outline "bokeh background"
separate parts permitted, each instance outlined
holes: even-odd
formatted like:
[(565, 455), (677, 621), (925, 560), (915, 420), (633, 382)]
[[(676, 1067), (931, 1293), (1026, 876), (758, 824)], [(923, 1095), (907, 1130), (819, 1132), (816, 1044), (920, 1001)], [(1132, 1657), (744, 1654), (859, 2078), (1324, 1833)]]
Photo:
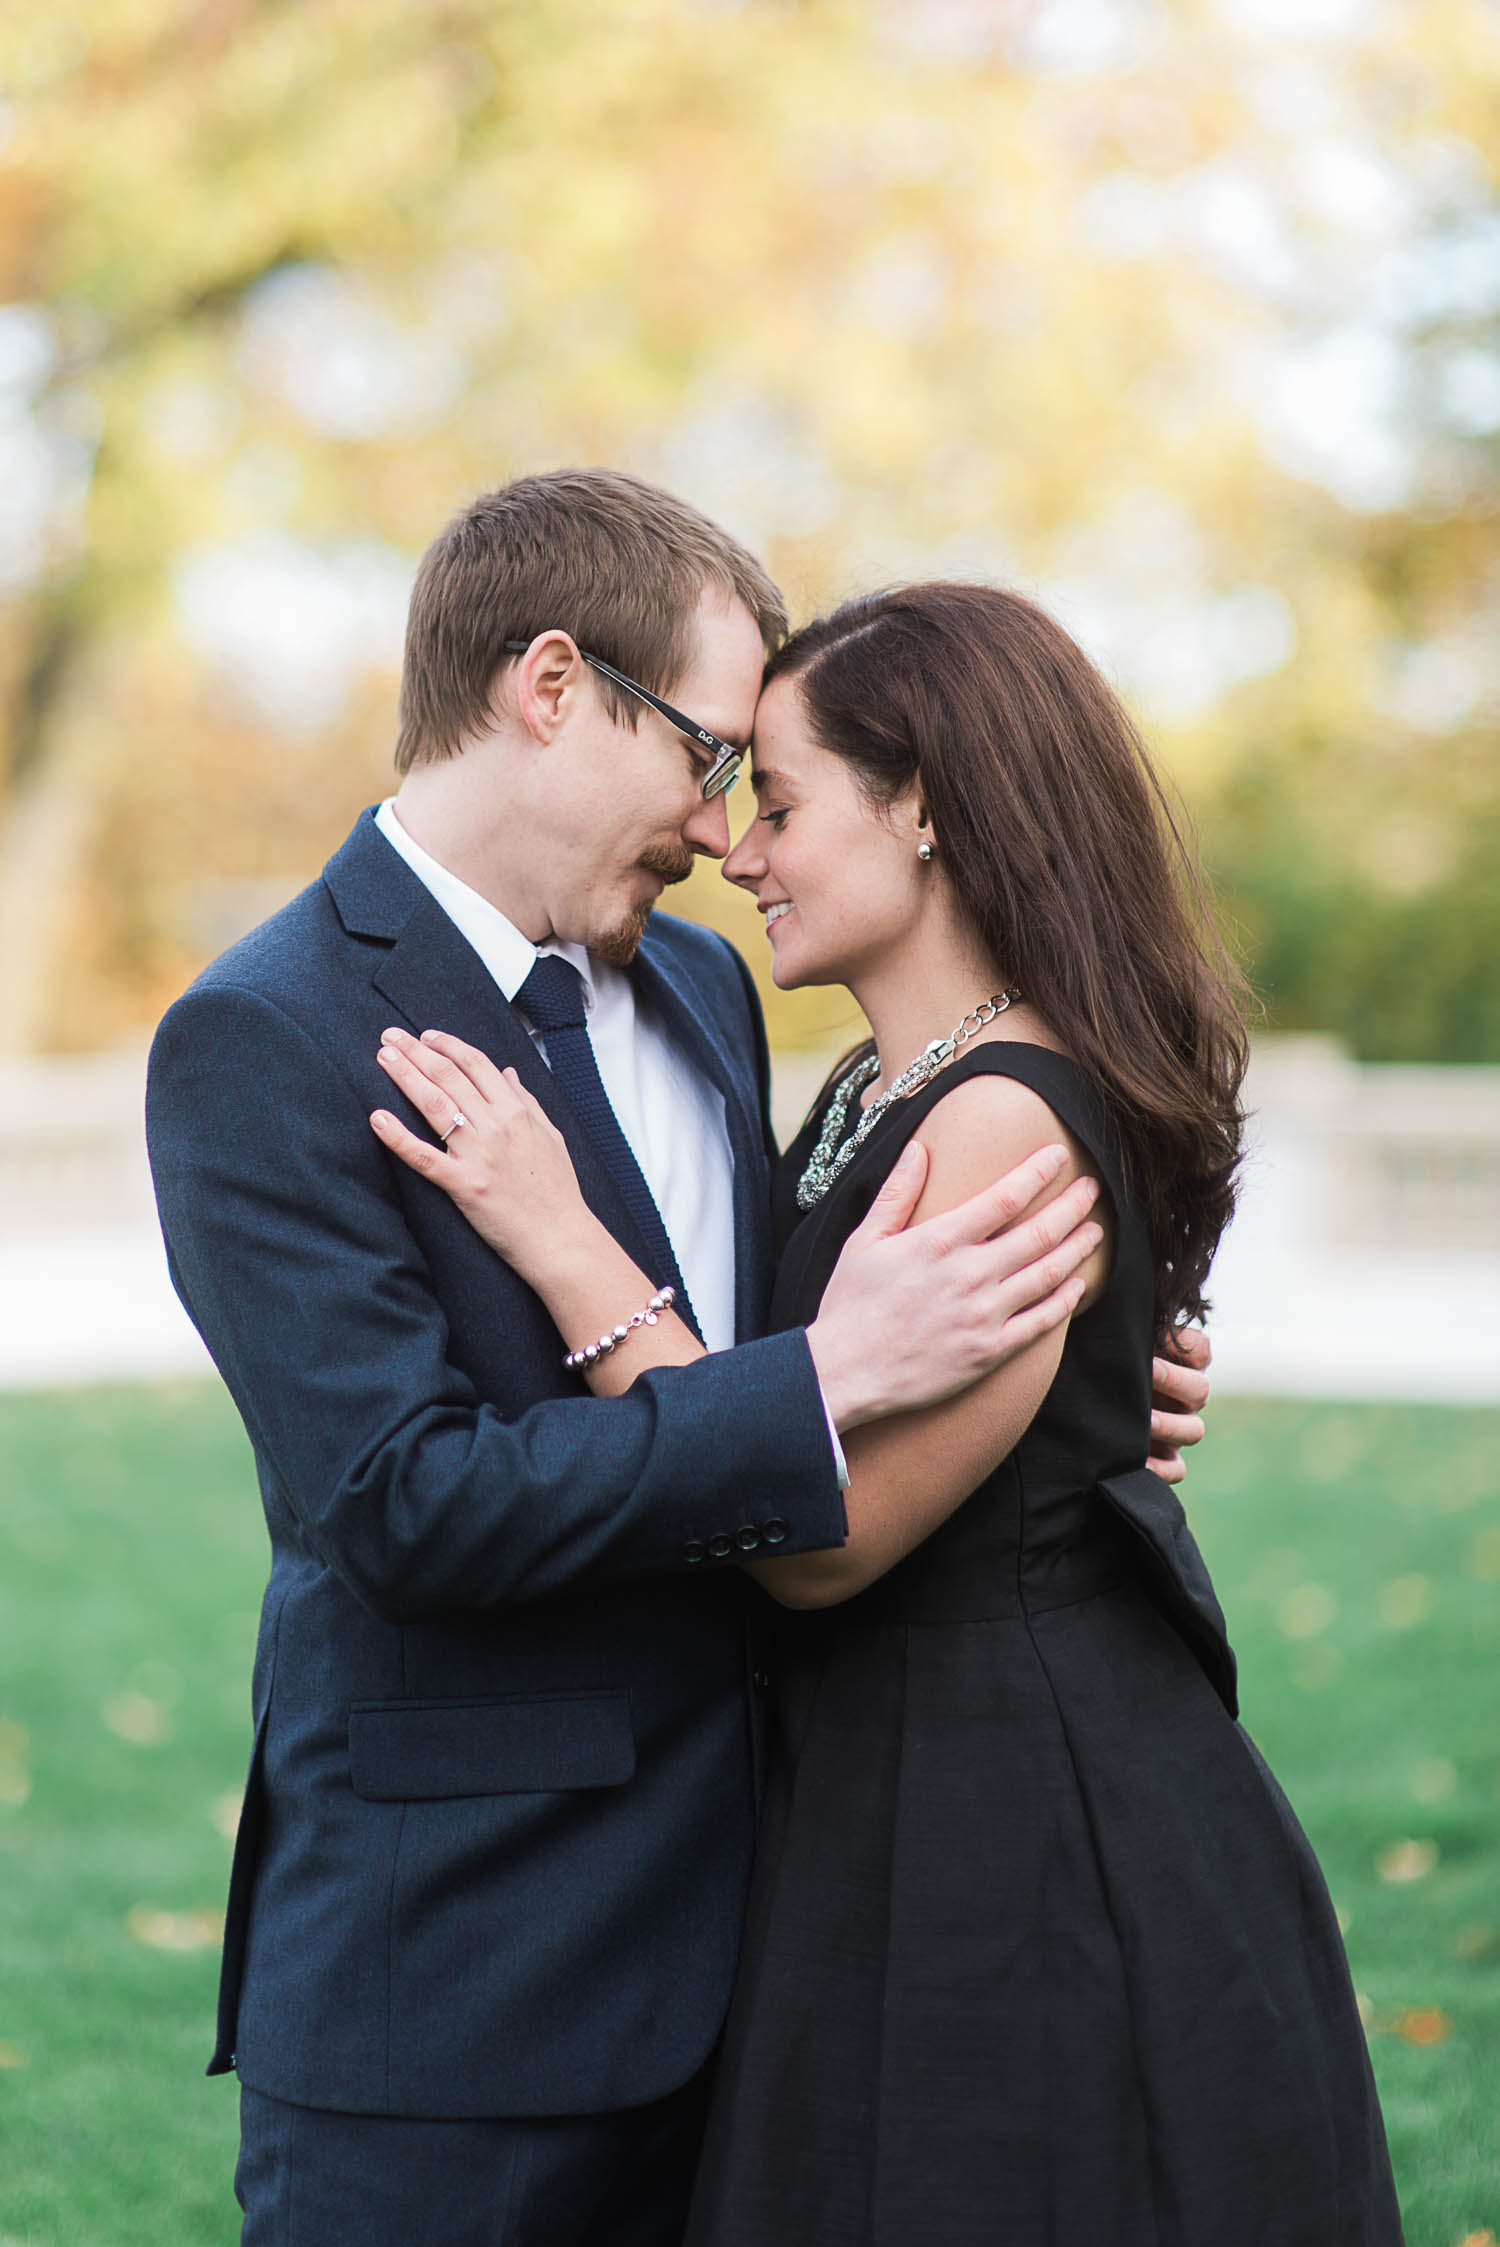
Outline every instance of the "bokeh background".
[(1365, 1060), (1500, 1061), (1500, 590), (1494, 524), (1500, 473), (1500, 24), (1488, 0), (697, 0), (545, 0), (541, 5), (103, 0), (11, 15), (0, 42), (7, 93), (0, 184), (0, 566), (4, 587), (3, 1028), (11, 1047), (84, 1051), (145, 1030), (203, 959), (309, 877), (387, 771), (395, 669), (411, 562), (456, 503), (517, 471), (586, 459), (628, 465), (685, 491), (756, 543), (804, 613), (846, 591), (917, 573), (1001, 574), (1052, 600), (1124, 685), (1189, 797), (1275, 1026), (1340, 1031)]
[[(139, 1056), (154, 1020), (203, 963), (315, 875), (362, 805), (386, 792), (404, 602), (417, 554), (457, 504), (517, 472), (587, 460), (628, 466), (693, 497), (764, 553), (801, 617), (849, 591), (932, 573), (1003, 578), (1051, 604), (1122, 687), (1184, 800), (1260, 1003), (1256, 1160), (1220, 1275), (1222, 1404), (1190, 1498), (1245, 1660), (1247, 1715), (1315, 1834), (1341, 1904), (1417, 2247), (1492, 2246), (1500, 2212), (1500, 934), (1500, 11), (1493, 0), (296, 0), (86, 0), (0, 19), (0, 1389), (0, 2247), (194, 2247), (231, 2240), (232, 2097), (199, 2081), (264, 1548), (242, 1436), (166, 1299), (139, 1156)], [(785, 1116), (854, 1024), (836, 997), (766, 984)], [(685, 902), (766, 960), (755, 914), (705, 868)]]

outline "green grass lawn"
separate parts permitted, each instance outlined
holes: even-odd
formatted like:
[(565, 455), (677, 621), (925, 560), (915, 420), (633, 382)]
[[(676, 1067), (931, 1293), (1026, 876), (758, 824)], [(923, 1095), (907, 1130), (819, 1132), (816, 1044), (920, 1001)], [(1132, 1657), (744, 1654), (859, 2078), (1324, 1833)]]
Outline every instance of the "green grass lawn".
[[(214, 1386), (191, 1384), (0, 1401), (0, 2247), (227, 2247), (238, 2235), (230, 2188), (235, 2130), (234, 2084), (204, 2081), (229, 1845), (223, 1827), (248, 1751), (247, 1682), (265, 1547), (247, 1449), (232, 1410)], [(1412, 2247), (1449, 2247), (1500, 2226), (1500, 1413), (1221, 1402), (1190, 1489), (1194, 1519), (1216, 1575), (1241, 1660), (1244, 1714), (1314, 1837), (1345, 1920), (1356, 1982), (1365, 2002)]]

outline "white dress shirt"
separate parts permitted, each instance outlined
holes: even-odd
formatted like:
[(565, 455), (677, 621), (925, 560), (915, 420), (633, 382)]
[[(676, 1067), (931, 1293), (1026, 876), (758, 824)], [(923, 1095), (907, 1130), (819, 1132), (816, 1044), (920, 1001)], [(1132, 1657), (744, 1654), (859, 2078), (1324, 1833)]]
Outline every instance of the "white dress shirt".
[[(735, 1340), (735, 1236), (733, 1202), (733, 1156), (727, 1132), (723, 1094), (682, 1055), (649, 1011), (638, 1007), (631, 977), (571, 943), (532, 944), (494, 905), (432, 858), (402, 827), (390, 798), (374, 814), (380, 831), (467, 940), (506, 999), (513, 1002), (539, 954), (557, 953), (582, 977), (589, 1034), (606, 1094), (659, 1210), (708, 1350), (730, 1348)], [(627, 1317), (639, 1305), (600, 1305), (600, 1325)], [(545, 1057), (545, 1039), (533, 1030), (533, 1039)], [(441, 1019), (421, 1027), (445, 1028)]]

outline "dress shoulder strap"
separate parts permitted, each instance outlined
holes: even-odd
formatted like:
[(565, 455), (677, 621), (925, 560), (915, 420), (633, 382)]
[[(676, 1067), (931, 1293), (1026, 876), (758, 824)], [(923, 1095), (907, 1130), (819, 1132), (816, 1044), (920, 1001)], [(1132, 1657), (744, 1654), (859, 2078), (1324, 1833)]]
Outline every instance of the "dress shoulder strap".
[(972, 1075), (1003, 1075), (1023, 1083), (1038, 1094), (1085, 1148), (1114, 1206), (1119, 1229), (1109, 1288), (1117, 1290), (1149, 1268), (1142, 1216), (1128, 1196), (1117, 1137), (1104, 1104), (1075, 1063), (1050, 1049), (1009, 1039), (967, 1045), (952, 1062), (911, 1095), (889, 1105), (846, 1167), (808, 1211), (800, 1208), (794, 1195), (821, 1119), (821, 1105), (783, 1159), (777, 1178), (778, 1251), (781, 1259), (772, 1312), (773, 1329), (805, 1322), (813, 1316), (844, 1240), (862, 1218), (903, 1148), (939, 1101)]
[(1121, 1218), (1127, 1203), (1125, 1168), (1119, 1136), (1101, 1096), (1074, 1061), (1050, 1048), (1019, 1041), (1000, 1039), (969, 1045), (905, 1105), (911, 1110), (910, 1130), (958, 1083), (979, 1075), (1004, 1076), (1025, 1084), (1045, 1102), (1087, 1150)]

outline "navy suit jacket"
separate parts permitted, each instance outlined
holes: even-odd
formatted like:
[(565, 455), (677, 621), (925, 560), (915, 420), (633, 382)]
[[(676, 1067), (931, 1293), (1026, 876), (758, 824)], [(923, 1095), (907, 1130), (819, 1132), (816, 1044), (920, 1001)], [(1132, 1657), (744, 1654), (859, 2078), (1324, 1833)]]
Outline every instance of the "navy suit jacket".
[(565, 1135), (587, 1200), (627, 1249), (644, 1256), (629, 1214), (516, 1015), (467, 943), (365, 814), (317, 883), (207, 970), (165, 1017), (152, 1050), (147, 1136), (173, 1279), (239, 1407), (254, 1449), (273, 1553), (254, 1670), (255, 1747), (230, 1890), (215, 2069), (279, 2098), (351, 2111), (449, 2117), (593, 2112), (643, 2103), (685, 2082), (708, 2055), (722, 2022), (733, 1972), (753, 1839), (758, 1715), (741, 1553), (835, 1545), (846, 1527), (819, 1390), (801, 1331), (758, 1340), (771, 1274), (765, 1040), (747, 970), (720, 937), (684, 922), (654, 920), (636, 968), (638, 994), (723, 1095), (734, 1162), (740, 1345), (688, 1367), (645, 1372), (622, 1399), (594, 1400), (560, 1364), (564, 1345), (541, 1302), (481, 1242), (443, 1194), (390, 1157), (368, 1128), (371, 1108), (399, 1104), (374, 1056), (385, 1024), (446, 1028), (515, 1068)]

